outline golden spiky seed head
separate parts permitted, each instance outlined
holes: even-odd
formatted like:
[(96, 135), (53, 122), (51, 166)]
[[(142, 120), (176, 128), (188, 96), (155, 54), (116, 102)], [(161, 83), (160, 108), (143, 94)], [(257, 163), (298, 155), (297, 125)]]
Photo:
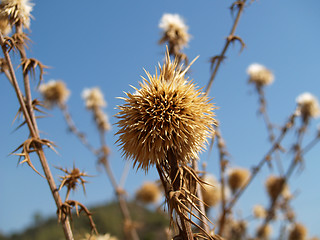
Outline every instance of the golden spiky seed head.
[(20, 21), (23, 25), (24, 27), (29, 28), (30, 26), (30, 22), (31, 12), (34, 5), (32, 2), (31, 4), (29, 0), (2, 0), (0, 6), (1, 13), (7, 15), (10, 20), (12, 24), (14, 24)]
[(266, 217), (267, 213), (266, 209), (261, 205), (255, 205), (253, 208), (253, 215), (256, 219), (257, 218), (261, 219)]
[[(288, 188), (289, 187), (285, 184), (284, 186), (283, 183), (284, 179), (281, 177), (279, 177), (272, 175), (268, 177), (265, 183), (266, 189), (268, 194), (272, 201), (273, 200), (279, 195), (283, 195), (283, 193), (289, 191)], [(282, 190), (281, 188), (282, 186)]]
[(298, 106), (297, 108), (303, 119), (308, 119), (311, 117), (315, 118), (320, 116), (320, 110), (319, 103), (316, 97), (310, 93), (309, 92), (305, 92), (305, 93), (300, 94), (296, 99)]
[(274, 76), (270, 70), (269, 70), (264, 66), (260, 64), (254, 63), (253, 62), (247, 69), (247, 73), (249, 76), (249, 83), (253, 83), (260, 87), (267, 85), (270, 85), (274, 80)]
[(155, 183), (151, 182), (145, 182), (141, 187), (136, 193), (136, 199), (146, 204), (152, 203), (156, 203), (159, 199), (161, 195), (161, 192), (159, 188)]
[(49, 106), (53, 106), (57, 104), (62, 104), (66, 102), (70, 94), (70, 92), (67, 88), (65, 83), (64, 82), (60, 80), (56, 81), (55, 80), (51, 80), (46, 84), (42, 84), (39, 86), (39, 90), (41, 94), (42, 94), (45, 101)]
[(188, 45), (189, 39), (190, 41), (190, 36), (188, 32), (188, 27), (181, 16), (177, 14), (171, 14), (165, 13), (162, 17), (159, 23), (159, 29), (160, 27), (163, 31), (163, 35), (159, 43), (163, 43), (167, 41), (171, 44), (175, 45), (180, 49)]
[(289, 236), (288, 240), (305, 240), (307, 237), (307, 228), (303, 225), (300, 223), (295, 223), (292, 228), (290, 232), (289, 231)]
[[(122, 149), (125, 157), (133, 159), (135, 165), (147, 171), (150, 166), (156, 164), (166, 165), (168, 151), (174, 153), (177, 161), (185, 163), (190, 162), (191, 159), (197, 159), (200, 151), (204, 149), (207, 142), (207, 138), (212, 135), (215, 122), (213, 110), (214, 106), (210, 101), (206, 94), (197, 89), (194, 83), (187, 80), (185, 74), (189, 67), (182, 71), (181, 67), (178, 68), (176, 60), (172, 63), (167, 52), (166, 62), (162, 68), (159, 65), (160, 74), (151, 75), (147, 72), (147, 79), (140, 83), (141, 88), (136, 90), (135, 94), (126, 93), (127, 97), (122, 99), (127, 102), (123, 105), (118, 107), (121, 111), (116, 115), (119, 120), (117, 123), (120, 129), (117, 133), (119, 136), (118, 142)], [(166, 73), (168, 64), (172, 69), (169, 80), (163, 76), (170, 76)]]
[(231, 190), (234, 192), (242, 187), (247, 181), (250, 175), (250, 171), (246, 169), (242, 168), (237, 168), (230, 170), (230, 171), (228, 175), (228, 184)]
[(3, 35), (8, 35), (11, 31), (11, 25), (9, 19), (7, 15), (3, 13), (0, 13), (0, 30)]
[(206, 175), (203, 178), (203, 182), (204, 180), (205, 184), (203, 184), (202, 193), (203, 200), (206, 205), (210, 207), (213, 206), (215, 206), (220, 202), (221, 198), (221, 189), (219, 184), (215, 177), (211, 175)]
[(256, 235), (257, 233), (257, 236), (263, 239), (265, 239), (269, 238), (272, 232), (272, 229), (270, 225), (268, 224), (263, 226), (258, 227), (257, 231)]
[(101, 92), (100, 88), (96, 87), (90, 89), (88, 88), (84, 89), (82, 93), (82, 98), (83, 98), (85, 102), (85, 107), (86, 105), (87, 109), (92, 110), (96, 108), (99, 108), (104, 107), (107, 105), (104, 99), (103, 93)]

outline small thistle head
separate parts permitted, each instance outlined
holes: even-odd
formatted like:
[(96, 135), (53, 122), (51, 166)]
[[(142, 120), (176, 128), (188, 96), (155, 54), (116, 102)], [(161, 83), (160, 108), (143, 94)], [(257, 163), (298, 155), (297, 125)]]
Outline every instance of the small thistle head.
[(39, 86), (39, 90), (48, 106), (52, 106), (62, 104), (66, 102), (70, 94), (70, 92), (67, 88), (65, 83), (64, 82), (60, 80), (56, 81), (55, 80), (51, 80), (46, 84), (42, 84)]
[(31, 4), (29, 0), (2, 0), (0, 6), (1, 11), (3, 16), (4, 15), (10, 20), (11, 24), (16, 24), (14, 23), (20, 22), (22, 23), (24, 27), (29, 28), (30, 26), (30, 22), (31, 12), (34, 5), (32, 2)]
[(160, 41), (160, 44), (166, 42), (168, 42), (170, 46), (175, 46), (180, 50), (187, 45), (190, 39), (190, 35), (188, 33), (188, 27), (185, 23), (181, 16), (177, 14), (171, 14), (165, 13), (162, 17), (159, 24), (159, 28), (163, 30), (163, 35)]
[(253, 208), (253, 215), (255, 218), (262, 219), (266, 217), (267, 213), (266, 209), (261, 205), (255, 205)]
[(252, 63), (247, 69), (247, 73), (249, 76), (249, 83), (252, 83), (256, 84), (257, 87), (263, 87), (263, 86), (272, 84), (274, 80), (274, 76), (271, 71), (266, 68), (265, 66), (255, 63)]
[(289, 237), (288, 240), (305, 240), (307, 237), (307, 230), (305, 226), (299, 223), (295, 223), (289, 233)]
[(296, 101), (298, 105), (297, 107), (298, 111), (303, 119), (306, 120), (307, 120), (313, 117), (314, 118), (319, 117), (320, 113), (320, 110), (319, 103), (316, 97), (310, 93), (306, 92), (304, 93), (299, 95), (296, 99)]
[(161, 195), (161, 192), (159, 188), (155, 183), (151, 182), (145, 182), (141, 187), (136, 193), (136, 199), (146, 204), (152, 203), (156, 203), (159, 199)]
[(82, 98), (83, 98), (85, 102), (85, 107), (86, 105), (87, 109), (92, 110), (96, 108), (98, 108), (105, 107), (106, 105), (103, 94), (100, 89), (101, 88), (95, 87), (90, 89), (88, 88), (84, 89), (82, 93)]
[(259, 227), (258, 228), (256, 234), (259, 238), (266, 239), (268, 239), (270, 236), (272, 232), (272, 229), (270, 225), (268, 223), (267, 225), (263, 225)]
[(250, 175), (250, 174), (249, 170), (242, 168), (236, 168), (231, 170), (228, 176), (228, 182), (230, 189), (234, 192), (241, 188), (247, 181)]
[(157, 163), (164, 165), (169, 151), (174, 152), (178, 161), (187, 163), (192, 159), (197, 159), (199, 151), (203, 150), (208, 137), (212, 136), (213, 126), (215, 123), (213, 111), (214, 105), (209, 102), (210, 100), (206, 94), (197, 89), (194, 83), (187, 81), (185, 74), (188, 69), (188, 67), (183, 71), (177, 65), (176, 61), (172, 63), (167, 52), (166, 62), (163, 67), (159, 67), (160, 74), (152, 75), (146, 72), (147, 78), (140, 84), (141, 88), (136, 90), (135, 94), (126, 93), (125, 104), (119, 107), (120, 111), (116, 116), (120, 119), (117, 123), (120, 129), (117, 133), (119, 137), (118, 141), (122, 147), (123, 152), (126, 158), (130, 158), (134, 160), (134, 164), (146, 170), (152, 165)]
[(277, 199), (278, 195), (282, 195), (287, 192), (289, 191), (287, 186), (288, 185), (284, 184), (284, 179), (281, 177), (277, 177), (272, 175), (270, 176), (269, 176), (265, 183), (266, 189), (271, 200)]
[(203, 182), (204, 180), (205, 184), (203, 184), (202, 194), (204, 203), (208, 206), (215, 206), (220, 202), (221, 198), (221, 189), (219, 184), (217, 180), (211, 175), (206, 175), (205, 177), (204, 175)]

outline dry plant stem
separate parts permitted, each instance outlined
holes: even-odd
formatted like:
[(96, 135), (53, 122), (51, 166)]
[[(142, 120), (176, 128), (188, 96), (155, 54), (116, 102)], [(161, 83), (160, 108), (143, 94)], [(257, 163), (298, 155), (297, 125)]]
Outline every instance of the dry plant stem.
[[(124, 191), (121, 188), (117, 183), (115, 176), (114, 176), (109, 163), (107, 156), (102, 157), (104, 158), (103, 165), (111, 183), (115, 191), (119, 204), (122, 215), (124, 219), (124, 232), (126, 236), (126, 239), (136, 240), (140, 240), (136, 230), (133, 226), (129, 226), (129, 229), (127, 229), (128, 225), (125, 224), (129, 224), (129, 225), (133, 223), (130, 214), (126, 200), (124, 195)], [(106, 148), (105, 135), (105, 131), (101, 130), (99, 132), (100, 134), (101, 148), (102, 150), (105, 146)]]
[(291, 115), (288, 121), (282, 129), (281, 133), (277, 140), (274, 143), (270, 149), (261, 160), (256, 167), (253, 168), (250, 177), (247, 181), (246, 184), (243, 185), (239, 191), (235, 193), (225, 209), (224, 210), (221, 217), (220, 221), (218, 235), (222, 235), (224, 228), (225, 221), (227, 216), (231, 211), (235, 204), (243, 193), (259, 172), (264, 164), (269, 160), (272, 153), (278, 149), (279, 149), (280, 145), (282, 141), (289, 129), (293, 126), (296, 115), (294, 114), (292, 115)]
[(225, 54), (230, 44), (233, 40), (236, 28), (239, 22), (239, 20), (245, 6), (246, 0), (240, 0), (239, 2), (237, 15), (234, 22), (230, 33), (226, 40), (226, 42), (220, 55), (219, 55), (213, 71), (207, 86), (206, 89), (206, 93), (208, 94), (210, 90), (212, 84), (214, 80), (221, 63), (225, 57)]
[(95, 155), (97, 154), (97, 150), (90, 144), (83, 133), (79, 131), (73, 121), (71, 116), (69, 112), (66, 104), (62, 103), (58, 105), (61, 110), (65, 119), (69, 129), (72, 133), (76, 135), (76, 136), (87, 149)]
[[(9, 54), (5, 45), (5, 42), (2, 34), (0, 32), (0, 44), (6, 60), (8, 64), (9, 68), (10, 77), (18, 99), (20, 105), (26, 122), (30, 132), (30, 135), (34, 138), (40, 139), (38, 131), (37, 132), (36, 122), (33, 122), (31, 119), (30, 113), (27, 108), (18, 84), (12, 64)], [(44, 153), (42, 147), (40, 147), (37, 152), (44, 172), (52, 194), (56, 204), (57, 208), (60, 209), (62, 202), (58, 190), (56, 186), (53, 178), (48, 164)], [(69, 240), (74, 240), (68, 216), (62, 221), (62, 225), (66, 239)]]

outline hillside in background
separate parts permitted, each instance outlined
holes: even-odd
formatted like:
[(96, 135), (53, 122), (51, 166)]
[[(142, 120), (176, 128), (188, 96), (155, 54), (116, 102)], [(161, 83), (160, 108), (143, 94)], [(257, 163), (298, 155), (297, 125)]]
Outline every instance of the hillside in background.
[[(129, 205), (130, 211), (135, 222), (138, 226), (138, 233), (141, 240), (161, 240), (166, 239), (164, 229), (169, 223), (168, 219), (165, 214), (159, 213), (161, 212), (152, 211), (132, 201)], [(34, 224), (21, 233), (13, 234), (10, 236), (4, 236), (0, 234), (0, 240), (55, 240), (64, 239), (62, 228), (58, 223), (56, 217), (52, 217), (44, 220), (40, 215), (36, 214), (34, 220)], [(119, 203), (113, 202), (103, 206), (96, 206), (89, 209), (93, 214), (93, 218), (100, 234), (110, 233), (112, 235), (118, 237), (119, 240), (124, 239), (122, 226), (123, 226), (121, 214), (118, 204)], [(75, 235), (75, 239), (79, 239), (86, 233), (90, 233), (90, 227), (89, 222), (86, 216), (81, 214), (80, 218), (75, 217), (74, 215), (72, 223)]]

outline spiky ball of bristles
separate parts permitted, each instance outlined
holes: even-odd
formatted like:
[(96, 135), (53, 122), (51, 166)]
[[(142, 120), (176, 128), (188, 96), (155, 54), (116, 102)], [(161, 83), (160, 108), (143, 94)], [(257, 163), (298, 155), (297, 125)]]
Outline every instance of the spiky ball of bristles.
[(250, 174), (249, 170), (242, 168), (235, 168), (230, 171), (228, 177), (228, 182), (229, 186), (233, 192), (234, 192), (239, 189), (245, 184), (248, 179)]
[(161, 192), (159, 188), (155, 183), (151, 182), (145, 182), (141, 187), (136, 193), (136, 199), (142, 202), (147, 204), (152, 203), (156, 203), (159, 199), (161, 195)]
[[(283, 195), (284, 192), (288, 192), (289, 191), (287, 186), (285, 183), (283, 186), (283, 181), (285, 180), (281, 177), (279, 177), (271, 175), (272, 176), (269, 176), (265, 183), (266, 189), (271, 200), (274, 200), (279, 194)], [(282, 185), (282, 189), (281, 187)]]
[(288, 240), (305, 240), (307, 237), (307, 230), (305, 226), (299, 223), (295, 223), (289, 234), (289, 236)]
[(215, 123), (213, 110), (214, 106), (210, 101), (206, 94), (197, 89), (194, 83), (190, 82), (186, 79), (185, 74), (189, 67), (182, 71), (181, 67), (178, 67), (176, 60), (172, 63), (167, 52), (166, 62), (162, 68), (159, 66), (160, 74), (151, 75), (146, 71), (147, 78), (140, 84), (141, 88), (136, 90), (135, 94), (126, 93), (127, 97), (122, 99), (126, 101), (124, 105), (117, 107), (121, 110), (116, 116), (120, 119), (117, 123), (120, 129), (117, 133), (119, 137), (118, 141), (122, 148), (124, 157), (134, 159), (134, 164), (146, 171), (152, 165), (157, 163), (163, 165), (167, 158), (167, 153), (170, 151), (174, 153), (178, 161), (186, 163), (193, 159), (197, 159), (199, 151), (204, 149), (208, 137), (212, 136), (213, 126)]
[(271, 236), (272, 230), (272, 229), (270, 225), (269, 224), (262, 226), (258, 227), (257, 232), (257, 236), (260, 238), (265, 239), (269, 238), (270, 234)]
[(305, 92), (305, 93), (299, 95), (296, 99), (296, 101), (298, 105), (298, 110), (301, 115), (304, 119), (307, 119), (311, 117), (318, 117), (320, 114), (320, 110), (319, 103), (316, 97), (310, 93), (309, 92)]
[(247, 72), (249, 76), (249, 83), (253, 83), (257, 85), (258, 86), (264, 86), (273, 83), (274, 79), (272, 72), (262, 65), (255, 63), (253, 64), (252, 64), (248, 67)]
[(253, 216), (256, 218), (260, 218), (258, 219), (265, 218), (267, 214), (267, 213), (266, 209), (263, 206), (259, 205), (255, 205), (253, 208)]
[(32, 2), (31, 4), (29, 0), (2, 0), (0, 6), (1, 11), (3, 15), (6, 15), (13, 25), (19, 21), (25, 26), (23, 27), (29, 28), (30, 26), (30, 22), (31, 12), (34, 4)]
[(64, 82), (60, 80), (56, 81), (55, 80), (51, 80), (46, 84), (42, 84), (39, 86), (39, 90), (41, 94), (42, 94), (45, 101), (49, 106), (52, 106), (56, 104), (61, 104), (66, 102), (70, 94), (70, 92), (67, 88), (65, 83)]
[(220, 186), (218, 182), (214, 177), (210, 175), (207, 175), (203, 177), (203, 181), (205, 182), (203, 185), (202, 191), (202, 195), (204, 203), (208, 206), (215, 206), (220, 202), (221, 198), (221, 190)]

